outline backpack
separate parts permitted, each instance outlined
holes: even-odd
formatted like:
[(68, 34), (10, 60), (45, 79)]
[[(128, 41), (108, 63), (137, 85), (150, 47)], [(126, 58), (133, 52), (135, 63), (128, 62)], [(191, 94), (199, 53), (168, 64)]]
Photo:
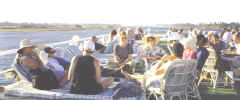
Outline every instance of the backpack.
[(131, 79), (129, 80), (125, 80), (121, 82), (115, 87), (113, 89), (114, 93), (113, 91), (113, 96), (117, 98), (124, 97), (133, 97), (140, 96), (142, 95), (144, 91), (139, 82), (138, 83), (136, 79)]
[(33, 88), (36, 88), (42, 90), (46, 90), (55, 89), (59, 88), (59, 83), (56, 76), (55, 75), (52, 71), (48, 69), (49, 70), (36, 69), (38, 70), (35, 70), (31, 73), (33, 73), (32, 78), (32, 84)]

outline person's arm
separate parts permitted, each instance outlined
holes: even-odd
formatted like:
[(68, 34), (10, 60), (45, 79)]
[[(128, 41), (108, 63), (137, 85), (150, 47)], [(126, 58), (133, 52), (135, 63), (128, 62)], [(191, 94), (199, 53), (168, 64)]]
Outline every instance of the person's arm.
[(27, 57), (24, 57), (23, 64), (33, 69), (35, 69), (39, 67), (44, 67), (42, 63), (41, 65), (40, 63), (33, 60)]
[(120, 59), (118, 55), (117, 54), (118, 51), (117, 48), (118, 45), (115, 45), (113, 49), (114, 61), (115, 62), (119, 63), (120, 61)]
[(100, 84), (102, 84), (101, 75), (101, 70), (100, 66), (99, 61), (95, 59), (94, 62), (96, 73), (96, 81)]
[(132, 54), (128, 54), (128, 58), (123, 61), (120, 65), (120, 66), (123, 65), (124, 65), (130, 61), (131, 61), (132, 56), (130, 55)]
[(76, 67), (77, 61), (79, 57), (78, 56), (74, 56), (71, 61), (71, 62), (68, 72), (68, 80), (69, 82), (72, 78), (72, 75), (74, 67)]

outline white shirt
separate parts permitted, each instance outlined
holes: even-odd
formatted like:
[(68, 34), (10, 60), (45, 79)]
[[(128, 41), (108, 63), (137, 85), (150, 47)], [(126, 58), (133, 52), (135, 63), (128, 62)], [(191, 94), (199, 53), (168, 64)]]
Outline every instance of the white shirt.
[(222, 38), (224, 42), (232, 42), (232, 33), (230, 32), (226, 32), (224, 33)]
[(239, 54), (240, 54), (240, 44), (235, 44), (236, 50), (237, 48), (236, 53)]
[(61, 80), (63, 76), (64, 72), (64, 70), (63, 66), (59, 64), (59, 63), (56, 59), (52, 58), (48, 58), (48, 62), (47, 66), (53, 71), (58, 79), (59, 80)]

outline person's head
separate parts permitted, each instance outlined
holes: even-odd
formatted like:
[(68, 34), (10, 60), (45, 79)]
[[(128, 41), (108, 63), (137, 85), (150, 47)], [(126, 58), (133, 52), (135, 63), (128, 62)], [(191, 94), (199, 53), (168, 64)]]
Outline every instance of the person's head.
[(156, 38), (154, 36), (151, 36), (147, 37), (147, 44), (152, 47), (154, 47), (156, 44)]
[(183, 53), (184, 49), (182, 45), (179, 43), (175, 44), (173, 46), (172, 52), (173, 50), (173, 55), (179, 58), (182, 58), (183, 57)]
[(96, 36), (92, 36), (92, 40), (94, 43), (97, 42), (97, 37)]
[(35, 47), (30, 40), (24, 39), (25, 40), (21, 40), (20, 43), (20, 47), (17, 52), (19, 54), (32, 54)]
[(142, 27), (137, 27), (136, 30), (136, 34), (142, 34), (143, 32), (144, 31), (140, 28)]
[(213, 31), (209, 31), (207, 35), (207, 37), (209, 41), (213, 41), (213, 35), (217, 32)]
[(120, 32), (120, 43), (123, 44), (127, 44), (127, 35), (125, 31), (121, 31), (123, 32)]
[(128, 36), (132, 34), (133, 32), (134, 31), (130, 28), (127, 28), (127, 34)]
[(178, 32), (179, 33), (181, 33), (179, 34), (183, 33), (183, 29), (179, 29)]
[(189, 29), (189, 32), (192, 32), (193, 30), (193, 28), (191, 26)]
[(213, 37), (213, 43), (216, 44), (220, 43), (220, 38), (218, 34), (214, 34)]
[(46, 47), (45, 49), (44, 47), (44, 51), (48, 54), (49, 57), (55, 57), (56, 50), (54, 50), (54, 49), (50, 47)]
[(201, 47), (206, 45), (208, 41), (207, 38), (203, 37), (205, 36), (201, 34), (197, 36), (197, 44), (200, 48)]
[(170, 42), (173, 44), (179, 43), (180, 37), (178, 32), (173, 32), (171, 36), (169, 38)]
[(229, 29), (225, 27), (223, 29), (224, 33), (225, 32), (229, 31)]
[(234, 27), (232, 30), (233, 34), (240, 32), (239, 31), (237, 27)]
[(188, 38), (183, 41), (184, 49), (187, 50), (192, 50), (195, 46), (196, 45), (192, 42), (193, 40), (189, 38)]
[(84, 43), (83, 52), (83, 56), (90, 56), (94, 53), (95, 49), (95, 44), (91, 41), (85, 41)]
[(115, 29), (110, 32), (111, 36), (113, 36), (113, 37), (117, 35), (117, 31)]

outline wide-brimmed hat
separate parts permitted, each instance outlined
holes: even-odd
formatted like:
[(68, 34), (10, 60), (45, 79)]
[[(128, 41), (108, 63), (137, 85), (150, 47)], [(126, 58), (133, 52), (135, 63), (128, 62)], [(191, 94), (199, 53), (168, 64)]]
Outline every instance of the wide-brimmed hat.
[(20, 42), (18, 51), (24, 49), (22, 48), (31, 47), (35, 47), (32, 43), (32, 41), (27, 39), (23, 39), (25, 40), (21, 40)]
[(158, 36), (150, 34), (151, 35), (146, 35), (143, 37), (143, 41), (144, 45), (147, 45), (148, 43), (148, 41), (147, 41), (149, 37), (154, 37), (155, 39), (155, 43), (157, 44), (160, 40), (160, 38)]

